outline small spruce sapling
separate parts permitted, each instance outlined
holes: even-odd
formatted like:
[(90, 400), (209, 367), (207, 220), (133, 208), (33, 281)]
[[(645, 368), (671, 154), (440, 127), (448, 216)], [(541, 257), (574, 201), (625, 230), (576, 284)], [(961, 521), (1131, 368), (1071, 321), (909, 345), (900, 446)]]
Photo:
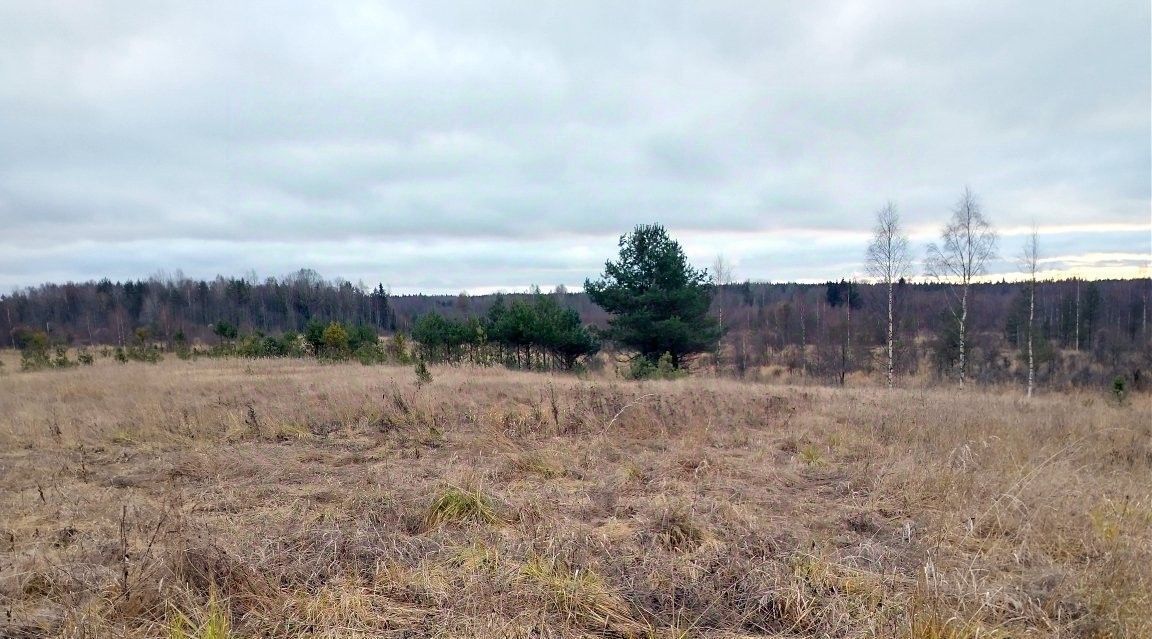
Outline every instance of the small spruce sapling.
[(64, 346), (58, 346), (54, 348), (55, 356), (52, 361), (53, 368), (68, 368), (76, 364), (68, 359), (67, 348)]
[(671, 380), (686, 376), (687, 372), (684, 369), (675, 367), (672, 354), (666, 351), (658, 360), (655, 372), (655, 376), (660, 379)]
[(1117, 402), (1123, 404), (1127, 396), (1127, 387), (1125, 378), (1122, 376), (1116, 376), (1112, 383), (1112, 393)]
[(414, 369), (416, 377), (416, 383), (417, 387), (429, 384), (434, 380), (423, 358), (417, 360)]

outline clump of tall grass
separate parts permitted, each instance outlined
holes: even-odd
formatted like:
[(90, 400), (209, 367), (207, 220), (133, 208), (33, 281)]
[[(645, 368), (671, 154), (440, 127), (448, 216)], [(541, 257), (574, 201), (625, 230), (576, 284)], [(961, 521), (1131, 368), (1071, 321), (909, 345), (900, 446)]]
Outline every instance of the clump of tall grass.
[(529, 452), (521, 455), (513, 459), (510, 465), (513, 470), (526, 475), (535, 475), (544, 479), (554, 479), (564, 476), (566, 471), (562, 464), (542, 454)]
[(664, 512), (657, 524), (656, 538), (661, 545), (672, 550), (690, 550), (700, 545), (706, 539), (706, 531), (694, 521), (689, 512), (682, 509), (674, 509)]
[(641, 626), (634, 619), (627, 602), (607, 586), (599, 574), (590, 569), (571, 568), (557, 558), (534, 556), (522, 567), (521, 574), (524, 587), (542, 599), (546, 610), (563, 618), (566, 623), (590, 630), (628, 635), (633, 634)]
[(809, 443), (800, 450), (797, 455), (798, 459), (806, 465), (811, 466), (820, 466), (824, 464), (824, 459), (818, 448), (814, 445)]
[(168, 639), (235, 639), (231, 631), (231, 625), (228, 612), (212, 591), (202, 623), (195, 624), (188, 615), (176, 610), (168, 628)]
[(446, 489), (436, 496), (426, 510), (423, 518), (424, 528), (431, 529), (450, 523), (471, 521), (488, 524), (500, 523), (501, 519), (496, 511), (493, 500), (478, 488), (470, 490), (452, 486)]

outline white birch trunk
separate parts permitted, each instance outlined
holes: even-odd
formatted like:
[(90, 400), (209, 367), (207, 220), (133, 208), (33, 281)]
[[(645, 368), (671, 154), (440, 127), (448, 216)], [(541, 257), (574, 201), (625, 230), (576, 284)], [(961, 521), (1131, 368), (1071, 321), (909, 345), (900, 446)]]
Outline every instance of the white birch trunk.
[(889, 277), (888, 286), (888, 334), (887, 349), (888, 359), (887, 376), (888, 386), (890, 389), (894, 387), (894, 325), (893, 304), (894, 300), (893, 283)]
[(842, 385), (845, 384), (846, 373), (848, 372), (848, 365), (851, 355), (851, 310), (852, 290), (851, 285), (848, 290), (847, 311), (847, 320), (846, 343), (844, 358), (843, 370), (841, 378)]
[(959, 323), (959, 383), (962, 390), (965, 386), (966, 368), (966, 337), (968, 306), (968, 286), (966, 282), (962, 291), (961, 311)]
[(1035, 285), (1035, 275), (1031, 284), (1030, 293), (1030, 304), (1028, 334), (1028, 380), (1027, 397), (1032, 398), (1035, 382), (1034, 336)]

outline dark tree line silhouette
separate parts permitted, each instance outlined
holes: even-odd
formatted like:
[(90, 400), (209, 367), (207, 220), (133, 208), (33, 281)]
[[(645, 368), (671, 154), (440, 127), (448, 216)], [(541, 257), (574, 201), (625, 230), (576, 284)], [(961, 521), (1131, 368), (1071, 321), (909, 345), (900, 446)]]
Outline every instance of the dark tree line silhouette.
[[(52, 344), (134, 346), (142, 335), (159, 347), (176, 349), (178, 337), (188, 343), (216, 344), (222, 338), (213, 331), (223, 321), (242, 335), (297, 333), (338, 322), (350, 330), (364, 326), (381, 335), (414, 334), (422, 318), (436, 315), (452, 326), (441, 344), (429, 338), (427, 349), (444, 348), (444, 359), (488, 358), (494, 362), (565, 367), (575, 351), (522, 318), (525, 308), (535, 308), (540, 296), (525, 294), (487, 295), (390, 295), (382, 285), (367, 286), (326, 279), (306, 269), (282, 278), (217, 278), (211, 281), (161, 276), (139, 281), (45, 284), (0, 296), (0, 334), (14, 347), (21, 333), (42, 332)], [(833, 381), (857, 371), (874, 371), (879, 365), (876, 350), (886, 343), (886, 289), (867, 283), (786, 284), (747, 282), (720, 286), (712, 298), (712, 313), (724, 312), (724, 332), (716, 355), (698, 359), (701, 365), (715, 364), (722, 373), (737, 376), (761, 376), (787, 371)], [(1150, 279), (1087, 282), (1075, 280), (1039, 282), (1036, 293), (1037, 373), (1041, 384), (1098, 383), (1152, 369), (1149, 327)], [(972, 309), (970, 375), (977, 382), (1002, 382), (1020, 377), (1019, 360), (1027, 317), (1026, 283), (974, 283), (977, 302)], [(957, 352), (956, 336), (948, 317), (945, 285), (904, 283), (896, 286), (896, 373), (948, 375)], [(584, 294), (561, 289), (544, 296), (564, 318), (557, 325), (572, 328), (577, 317), (582, 325), (606, 329), (610, 317)], [(485, 349), (482, 354), (460, 333), (466, 324), (469, 331), (483, 330)], [(847, 299), (854, 299), (851, 314), (851, 352), (843, 352), (848, 325)]]

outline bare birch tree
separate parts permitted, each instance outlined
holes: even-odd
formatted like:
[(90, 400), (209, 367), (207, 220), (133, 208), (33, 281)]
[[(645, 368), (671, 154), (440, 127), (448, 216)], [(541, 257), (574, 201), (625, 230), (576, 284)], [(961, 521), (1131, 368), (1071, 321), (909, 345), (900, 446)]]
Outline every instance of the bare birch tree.
[(847, 282), (847, 298), (845, 303), (846, 313), (846, 321), (845, 325), (846, 331), (845, 341), (842, 345), (841, 352), (841, 366), (839, 378), (841, 386), (845, 385), (847, 373), (850, 365), (851, 359), (852, 316), (851, 312), (853, 305), (853, 295), (855, 288), (855, 276)]
[(995, 257), (997, 236), (984, 214), (975, 194), (966, 186), (952, 212), (952, 218), (941, 232), (941, 244), (929, 244), (925, 267), (927, 275), (951, 285), (952, 301), (951, 309), (957, 324), (959, 344), (958, 363), (960, 387), (964, 388), (967, 370), (968, 322), (971, 284), (974, 278), (985, 273), (987, 262)]
[(1079, 353), (1080, 349), (1080, 329), (1081, 325), (1080, 288), (1080, 278), (1076, 277), (1075, 300), (1075, 352)]
[(712, 274), (713, 284), (716, 288), (716, 297), (719, 316), (718, 318), (721, 328), (723, 327), (723, 312), (726, 300), (726, 287), (732, 283), (733, 279), (733, 272), (731, 264), (722, 254), (718, 254), (713, 261)]
[(895, 204), (890, 201), (885, 207), (876, 212), (876, 222), (872, 241), (867, 251), (867, 272), (887, 287), (887, 381), (889, 389), (894, 386), (894, 287), (897, 281), (910, 274), (910, 258), (907, 238), (902, 229)]
[(717, 254), (714, 260), (712, 270), (712, 280), (716, 291), (714, 299), (717, 306), (718, 324), (721, 339), (717, 340), (715, 357), (718, 373), (722, 363), (721, 359), (723, 347), (724, 325), (724, 312), (727, 300), (727, 286), (731, 284), (733, 279), (733, 272), (731, 264), (722, 254)]
[(1039, 254), (1038, 233), (1034, 226), (1032, 232), (1026, 243), (1021, 258), (1021, 265), (1028, 277), (1029, 293), (1029, 311), (1027, 332), (1028, 342), (1027, 348), (1028, 354), (1028, 376), (1027, 397), (1032, 397), (1035, 385), (1035, 377), (1036, 369), (1035, 365), (1034, 346), (1035, 305)]

